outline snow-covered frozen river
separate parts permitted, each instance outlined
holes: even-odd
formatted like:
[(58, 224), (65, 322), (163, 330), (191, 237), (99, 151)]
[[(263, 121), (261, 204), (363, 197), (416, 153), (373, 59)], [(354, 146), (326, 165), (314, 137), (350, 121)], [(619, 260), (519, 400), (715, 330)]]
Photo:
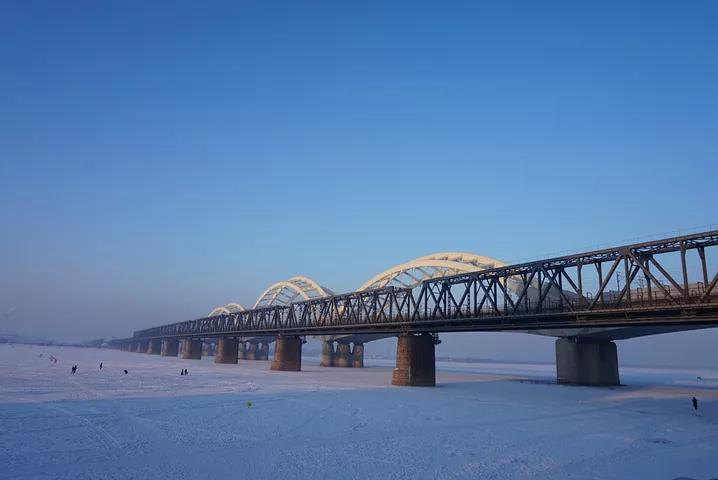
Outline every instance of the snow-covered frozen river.
[[(317, 359), (306, 359), (302, 372), (269, 372), (268, 362), (242, 361), (237, 365), (215, 365), (210, 358), (194, 361), (107, 350), (0, 345), (0, 479), (153, 479), (363, 479), (661, 479), (690, 478), (708, 480), (718, 476), (718, 371), (621, 368), (621, 379), (629, 386), (613, 388), (566, 387), (550, 383), (556, 375), (552, 366), (533, 365), (439, 364), (436, 388), (391, 387), (391, 367), (384, 361), (364, 369), (319, 368)], [(693, 395), (700, 401), (698, 413), (690, 406)], [(79, 365), (77, 375), (69, 374), (73, 364)], [(189, 369), (189, 376), (179, 376), (181, 367)], [(51, 365), (50, 355), (59, 360)]]

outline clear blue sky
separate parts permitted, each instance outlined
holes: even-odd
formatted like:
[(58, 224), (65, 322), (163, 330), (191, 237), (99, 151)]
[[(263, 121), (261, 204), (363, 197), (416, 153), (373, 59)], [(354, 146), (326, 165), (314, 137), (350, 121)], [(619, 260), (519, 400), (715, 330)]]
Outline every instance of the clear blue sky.
[(250, 304), (269, 283), (304, 274), (337, 291), (352, 290), (374, 274), (397, 263), (437, 251), (469, 251), (507, 261), (717, 222), (715, 203), (718, 172), (718, 3), (710, 1), (674, 2), (396, 2), (278, 1), (188, 2), (7, 1), (0, 8), (0, 308), (15, 307), (10, 323), (19, 331), (69, 339), (128, 334), (135, 328), (202, 315), (211, 307), (233, 301)]

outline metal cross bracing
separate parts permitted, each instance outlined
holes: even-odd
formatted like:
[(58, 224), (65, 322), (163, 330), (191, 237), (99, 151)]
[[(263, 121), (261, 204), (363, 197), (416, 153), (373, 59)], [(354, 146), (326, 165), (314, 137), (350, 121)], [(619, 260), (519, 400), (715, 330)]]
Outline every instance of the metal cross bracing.
[(322, 335), (326, 334), (488, 331), (589, 327), (718, 324), (718, 267), (708, 265), (706, 251), (718, 244), (718, 230), (703, 233), (561, 257), (427, 280), (413, 288), (386, 287), (242, 311), (166, 325), (135, 332), (134, 339), (186, 337), (209, 338), (227, 336), (248, 337), (254, 335)]

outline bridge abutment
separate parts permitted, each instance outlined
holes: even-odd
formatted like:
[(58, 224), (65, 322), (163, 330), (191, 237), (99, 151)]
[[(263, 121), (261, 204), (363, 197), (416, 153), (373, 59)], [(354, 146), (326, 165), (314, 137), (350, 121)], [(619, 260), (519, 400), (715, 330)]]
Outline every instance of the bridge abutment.
[(202, 341), (193, 339), (186, 339), (183, 343), (183, 359), (194, 359), (198, 360), (202, 358)]
[(301, 358), (302, 346), (303, 340), (299, 337), (281, 337), (276, 339), (274, 358), (270, 365), (270, 370), (281, 371), (301, 371)]
[(335, 355), (334, 342), (330, 341), (324, 341), (322, 347), (322, 354), (321, 359), (320, 366), (327, 367), (333, 367), (334, 363)]
[(342, 368), (350, 367), (352, 366), (351, 353), (351, 347), (349, 343), (338, 343), (334, 360), (334, 366)]
[(246, 342), (243, 341), (238, 343), (238, 360), (246, 360), (247, 358), (247, 346)]
[(161, 340), (150, 340), (148, 346), (147, 353), (153, 355), (160, 355), (161, 353), (162, 345)]
[(561, 384), (592, 386), (611, 386), (620, 384), (617, 350), (616, 344), (611, 341), (592, 341), (588, 340), (560, 338), (555, 341), (557, 382)]
[(171, 356), (175, 357), (178, 356), (179, 350), (179, 341), (175, 339), (167, 339), (163, 341), (161, 355), (164, 356)]
[(230, 364), (238, 364), (238, 349), (239, 343), (237, 338), (220, 338), (218, 344), (214, 361), (215, 363)]
[(405, 334), (398, 337), (396, 360), (396, 367), (393, 372), (392, 379), (392, 385), (401, 386), (435, 386), (436, 382), (435, 377), (435, 338), (430, 334), (423, 334), (419, 335), (409, 334)]
[(352, 366), (355, 368), (364, 368), (364, 344), (355, 342), (353, 346), (351, 357), (352, 361)]
[(247, 360), (259, 360), (258, 344), (256, 343), (250, 343), (247, 352)]
[(137, 344), (136, 352), (139, 353), (147, 353), (149, 345), (149, 341), (139, 341)]

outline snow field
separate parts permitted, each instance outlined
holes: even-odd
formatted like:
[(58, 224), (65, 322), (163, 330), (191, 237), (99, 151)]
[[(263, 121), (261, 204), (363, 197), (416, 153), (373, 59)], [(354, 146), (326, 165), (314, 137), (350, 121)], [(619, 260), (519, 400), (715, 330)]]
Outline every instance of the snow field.
[[(318, 359), (305, 359), (302, 372), (269, 372), (268, 362), (242, 361), (237, 365), (214, 365), (211, 357), (195, 361), (108, 350), (37, 347), (0, 345), (0, 479), (215, 479), (219, 478), (364, 479), (673, 479), (682, 477), (707, 480), (718, 476), (718, 370), (621, 369), (622, 381), (630, 386), (613, 388), (564, 387), (550, 383), (556, 377), (552, 366), (531, 365), (439, 364), (436, 388), (391, 387), (391, 367), (377, 366), (357, 370), (318, 367)], [(694, 395), (700, 400), (699, 412), (694, 412), (689, 401)], [(59, 358), (57, 365), (50, 365), (49, 355)], [(188, 377), (179, 376), (180, 368), (188, 368)], [(79, 366), (77, 375), (70, 375), (71, 365)]]

